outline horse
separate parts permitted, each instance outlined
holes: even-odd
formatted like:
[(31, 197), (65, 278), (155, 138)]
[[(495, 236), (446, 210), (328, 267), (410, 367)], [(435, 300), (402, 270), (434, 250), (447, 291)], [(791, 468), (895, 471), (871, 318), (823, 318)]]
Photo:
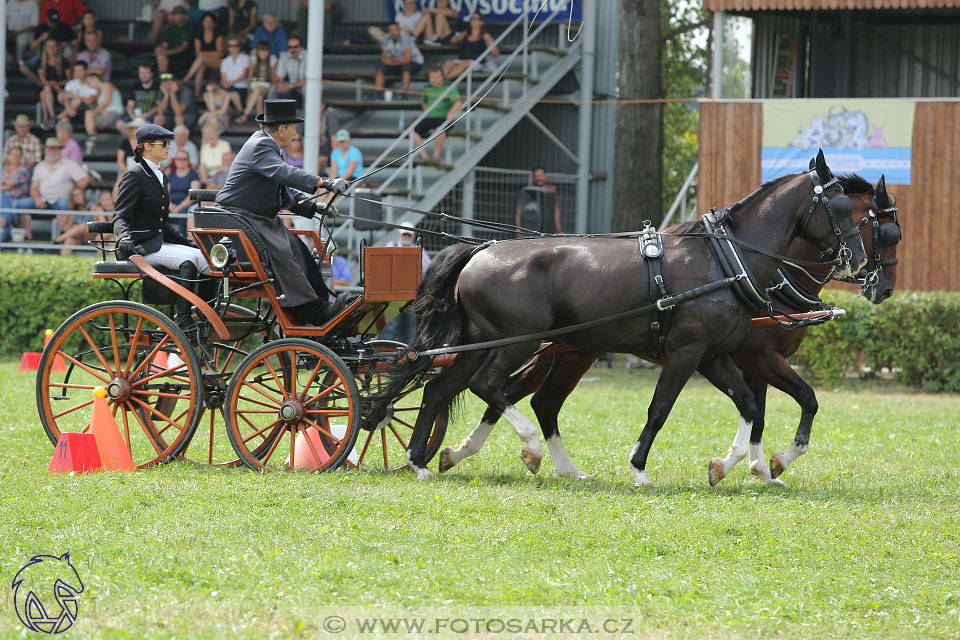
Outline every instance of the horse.
[(851, 276), (868, 260), (857, 228), (852, 221), (852, 207), (820, 152), (812, 171), (782, 177), (765, 184), (716, 220), (718, 228), (750, 251), (743, 256), (740, 274), (729, 277), (702, 238), (706, 235), (703, 224), (665, 238), (661, 278), (671, 292), (656, 300), (642, 283), (649, 282), (648, 262), (639, 259), (637, 238), (595, 237), (554, 237), (490, 243), (481, 248), (456, 244), (442, 251), (421, 281), (414, 304), (419, 330), (405, 362), (395, 364), (395, 374), (377, 402), (384, 407), (399, 391), (424, 378), (436, 352), (459, 353), (452, 364), (425, 385), (422, 403), (406, 454), (411, 469), (421, 480), (431, 476), (424, 463), (427, 438), (436, 417), (449, 411), (457, 396), (467, 388), (502, 414), (524, 442), (520, 457), (531, 471), (539, 469), (542, 451), (535, 426), (510, 403), (502, 391), (509, 376), (532, 356), (544, 338), (557, 335), (559, 343), (584, 350), (654, 355), (651, 322), (658, 310), (673, 309), (670, 325), (662, 339), (663, 367), (648, 413), (648, 419), (630, 455), (630, 466), (638, 487), (652, 487), (645, 470), (649, 450), (686, 381), (696, 369), (732, 398), (739, 411), (752, 422), (757, 404), (728, 354), (749, 331), (750, 311), (730, 288), (741, 280), (766, 282), (776, 273), (793, 238), (802, 237), (817, 246), (836, 268)]
[[(808, 450), (810, 429), (818, 408), (814, 391), (785, 361), (796, 352), (806, 335), (807, 326), (789, 330), (776, 326), (753, 326), (744, 340), (731, 354), (758, 403), (751, 433), (738, 433), (725, 459), (714, 458), (708, 466), (708, 476), (711, 486), (716, 485), (747, 453), (746, 437), (749, 436), (750, 470), (766, 484), (783, 484), (779, 477), (796, 457)], [(504, 392), (512, 404), (533, 393), (531, 402), (558, 474), (562, 477), (588, 479), (592, 477), (573, 466), (560, 437), (557, 418), (563, 403), (600, 354), (596, 352), (567, 351), (537, 355), (509, 379)], [(853, 218), (861, 229), (861, 238), (868, 251), (868, 263), (853, 280), (861, 286), (861, 294), (876, 305), (891, 297), (896, 284), (896, 247), (900, 240), (900, 228), (896, 207), (887, 193), (884, 176), (879, 179), (876, 189), (856, 174), (837, 178), (853, 205)], [(762, 435), (764, 424), (766, 388), (769, 384), (787, 393), (801, 406), (801, 422), (792, 448), (785, 452), (778, 450), (771, 459), (769, 467), (763, 465)], [(438, 469), (442, 473), (480, 450), (499, 418), (498, 411), (489, 406), (477, 427), (456, 448), (446, 447), (440, 454)], [(801, 290), (808, 298), (816, 299), (826, 282), (824, 274), (809, 274), (786, 263), (783, 268), (806, 285)], [(811, 261), (818, 253), (816, 247), (803, 240), (795, 240), (786, 254), (792, 258)], [(809, 307), (797, 305), (780, 310), (790, 313), (802, 312)], [(677, 230), (679, 224), (665, 231)]]

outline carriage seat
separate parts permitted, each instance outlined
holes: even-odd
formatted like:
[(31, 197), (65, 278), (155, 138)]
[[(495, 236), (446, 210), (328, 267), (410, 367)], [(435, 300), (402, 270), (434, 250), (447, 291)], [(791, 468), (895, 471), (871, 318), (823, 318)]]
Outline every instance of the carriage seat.
[(94, 274), (139, 274), (138, 268), (131, 261), (98, 261), (94, 263)]
[[(227, 230), (239, 230), (243, 232), (255, 250), (260, 261), (268, 275), (272, 277), (269, 254), (265, 244), (256, 228), (243, 216), (221, 208), (217, 206), (201, 206), (194, 211), (194, 227), (204, 231)], [(237, 263), (241, 271), (253, 271), (251, 257), (244, 254), (243, 247), (236, 242), (233, 247), (237, 252)], [(197, 240), (207, 245), (207, 251), (219, 238), (216, 233), (200, 235)]]

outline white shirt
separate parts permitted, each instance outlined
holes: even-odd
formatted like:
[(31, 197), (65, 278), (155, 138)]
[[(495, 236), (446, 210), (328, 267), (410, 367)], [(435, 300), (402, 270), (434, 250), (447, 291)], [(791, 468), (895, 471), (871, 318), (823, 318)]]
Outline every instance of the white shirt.
[(81, 83), (78, 79), (73, 79), (68, 82), (65, 87), (65, 90), (82, 99), (86, 99), (92, 96), (98, 95), (99, 91), (90, 85), (85, 83)]
[(422, 12), (416, 11), (411, 15), (407, 15), (404, 13), (398, 13), (393, 21), (401, 27), (401, 32), (405, 26), (412, 33), (416, 25), (422, 16)]
[(220, 68), (221, 72), (225, 74), (228, 81), (233, 82), (233, 88), (247, 88), (248, 84), (245, 78), (248, 69), (250, 65), (250, 57), (244, 53), (240, 53), (237, 57), (235, 62), (232, 56), (228, 55), (222, 59)]
[(152, 170), (160, 184), (163, 185), (165, 177), (159, 165), (154, 163), (145, 157), (144, 156), (144, 160), (149, 168)]
[(31, 27), (35, 27), (38, 25), (39, 13), (39, 6), (37, 0), (8, 0), (6, 7), (6, 28), (11, 31), (19, 31)]

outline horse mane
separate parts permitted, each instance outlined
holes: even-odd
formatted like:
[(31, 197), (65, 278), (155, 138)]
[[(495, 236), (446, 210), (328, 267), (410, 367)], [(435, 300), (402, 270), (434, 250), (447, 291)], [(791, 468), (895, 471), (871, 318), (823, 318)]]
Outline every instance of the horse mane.
[(858, 174), (844, 174), (836, 176), (839, 183), (847, 195), (867, 195), (871, 196), (875, 194), (875, 190), (872, 184)]

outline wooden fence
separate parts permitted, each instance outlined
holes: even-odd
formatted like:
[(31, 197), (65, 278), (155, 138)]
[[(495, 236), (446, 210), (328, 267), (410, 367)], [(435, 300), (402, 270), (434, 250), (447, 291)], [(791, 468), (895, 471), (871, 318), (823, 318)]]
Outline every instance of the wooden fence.
[[(904, 239), (898, 249), (899, 264), (897, 275), (897, 290), (960, 290), (960, 101), (917, 101), (914, 120), (911, 185), (888, 184), (888, 191), (896, 196)], [(698, 210), (705, 211), (714, 206), (724, 206), (740, 199), (754, 190), (761, 182), (762, 103), (758, 101), (705, 101), (700, 102), (700, 128)]]

